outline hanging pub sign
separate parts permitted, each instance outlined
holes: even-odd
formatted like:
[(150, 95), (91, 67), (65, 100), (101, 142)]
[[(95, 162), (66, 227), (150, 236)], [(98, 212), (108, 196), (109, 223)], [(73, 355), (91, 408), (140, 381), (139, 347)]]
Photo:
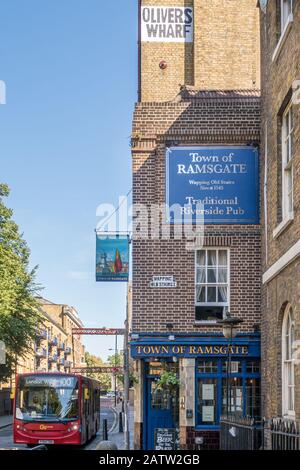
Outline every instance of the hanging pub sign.
[(166, 155), (166, 203), (168, 208), (167, 213), (167, 222), (174, 223), (235, 224), (259, 224), (259, 192), (258, 169), (258, 148), (250, 146), (216, 146), (180, 147), (167, 148)]
[(141, 40), (144, 42), (193, 42), (193, 8), (189, 7), (165, 6), (143, 6), (141, 9)]
[(129, 272), (129, 239), (128, 235), (121, 235), (117, 234), (113, 235), (109, 234), (97, 233), (96, 236), (96, 281), (100, 282), (105, 281), (115, 281), (128, 282)]

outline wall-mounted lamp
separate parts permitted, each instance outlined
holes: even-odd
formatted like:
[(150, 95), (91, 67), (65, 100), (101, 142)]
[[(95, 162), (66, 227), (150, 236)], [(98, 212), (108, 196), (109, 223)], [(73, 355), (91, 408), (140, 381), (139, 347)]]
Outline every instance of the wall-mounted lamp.
[(161, 62), (160, 60), (159, 67), (161, 70), (165, 70), (167, 67), (167, 62), (164, 60), (162, 60)]

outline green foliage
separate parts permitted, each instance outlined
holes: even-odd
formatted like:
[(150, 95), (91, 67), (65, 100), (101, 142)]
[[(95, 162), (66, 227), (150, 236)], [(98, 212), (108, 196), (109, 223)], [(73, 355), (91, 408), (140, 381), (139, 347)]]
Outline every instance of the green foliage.
[[(100, 386), (102, 390), (110, 390), (111, 388), (111, 375), (109, 374), (92, 373), (88, 372), (87, 376), (97, 380), (100, 382)], [(88, 367), (98, 367), (105, 366), (108, 364), (105, 364), (101, 358), (94, 355), (92, 355), (88, 352), (86, 352), (85, 355), (85, 361)]]
[(176, 373), (175, 372), (167, 371), (163, 371), (159, 379), (156, 384), (156, 387), (160, 389), (166, 389), (171, 391), (175, 389), (180, 385), (180, 381)]
[(38, 303), (36, 299), (36, 295), (39, 289), (34, 281), (36, 269), (29, 271), (29, 260), (30, 252), (25, 240), (20, 235), (18, 226), (12, 219), (13, 212), (3, 204), (3, 199), (9, 195), (9, 190), (8, 186), (4, 184), (0, 184), (0, 340), (4, 341), (6, 348), (6, 357), (7, 361), (5, 366), (1, 366), (0, 373), (0, 380), (6, 379), (14, 372), (18, 359), (23, 358), (31, 348), (32, 344), (36, 337), (36, 331), (40, 326), (42, 319), (38, 309)]
[[(124, 358), (123, 354), (118, 353), (108, 357), (108, 362), (111, 367), (119, 367), (123, 368), (124, 364)], [(122, 372), (117, 374), (117, 381), (120, 383), (124, 384), (124, 378), (123, 369)]]

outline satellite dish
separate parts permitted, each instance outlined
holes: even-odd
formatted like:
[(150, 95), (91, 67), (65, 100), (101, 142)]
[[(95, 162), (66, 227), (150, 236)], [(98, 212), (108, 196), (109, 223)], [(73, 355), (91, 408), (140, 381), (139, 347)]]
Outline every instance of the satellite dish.
[(266, 13), (267, 6), (268, 2), (268, 0), (259, 0), (261, 10), (265, 13)]

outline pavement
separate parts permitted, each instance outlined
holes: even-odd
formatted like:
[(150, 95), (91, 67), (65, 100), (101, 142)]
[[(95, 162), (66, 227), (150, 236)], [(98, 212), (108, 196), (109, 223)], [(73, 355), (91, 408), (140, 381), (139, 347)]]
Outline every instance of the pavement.
[(0, 416), (0, 429), (4, 428), (11, 425), (13, 422), (13, 416), (11, 415), (7, 415), (3, 416)]
[[(119, 433), (119, 412), (122, 411), (122, 404), (119, 404), (115, 410), (117, 414), (118, 418), (117, 420), (117, 424), (113, 431), (109, 434), (108, 439), (116, 444), (118, 448), (118, 450), (125, 450), (125, 432), (121, 433)], [(134, 425), (134, 420), (133, 407), (129, 406), (129, 433), (130, 449), (133, 449), (133, 445)], [(125, 426), (124, 419), (123, 420), (123, 431), (125, 431)], [(123, 417), (124, 418), (124, 414)]]
[[(111, 406), (110, 410), (113, 412), (114, 416), (113, 421), (109, 422), (108, 420), (108, 440), (116, 444), (118, 450), (125, 450), (125, 430), (124, 413), (122, 422), (123, 426), (123, 432), (119, 433), (119, 414), (122, 410), (122, 403), (120, 403), (115, 407)], [(133, 443), (134, 421), (134, 416), (133, 407), (129, 406), (129, 433), (130, 449), (133, 449)], [(96, 438), (89, 445), (84, 448), (87, 450), (96, 450), (98, 446), (102, 439), (102, 427), (98, 433)], [(105, 417), (102, 412), (102, 418), (106, 418)]]

